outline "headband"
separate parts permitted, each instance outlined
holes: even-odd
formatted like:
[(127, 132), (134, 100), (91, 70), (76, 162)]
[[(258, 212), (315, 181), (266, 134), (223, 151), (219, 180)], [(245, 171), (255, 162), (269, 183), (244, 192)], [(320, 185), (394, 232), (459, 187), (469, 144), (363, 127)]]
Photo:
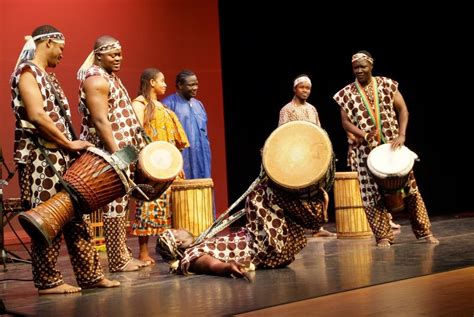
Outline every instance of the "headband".
[(179, 260), (183, 258), (184, 254), (178, 247), (176, 240), (173, 233), (170, 229), (166, 229), (163, 233), (159, 234), (157, 238), (157, 252), (162, 256), (163, 260), (169, 263), (171, 272), (176, 272), (179, 266)]
[(102, 45), (90, 52), (90, 53), (79, 69), (77, 73), (77, 78), (81, 81), (85, 80), (85, 75), (88, 69), (92, 66), (94, 62), (94, 58), (95, 54), (106, 54), (117, 49), (121, 49), (121, 46), (118, 40), (114, 42), (108, 43)]
[(65, 39), (64, 35), (60, 32), (50, 32), (52, 33), (47, 33), (34, 36), (35, 37), (29, 36), (25, 36), (26, 41), (20, 53), (16, 63), (15, 68), (16, 69), (18, 65), (22, 62), (26, 60), (30, 60), (34, 58), (36, 49), (36, 45), (35, 42), (42, 40), (50, 39), (55, 42), (61, 44), (65, 44)]
[(311, 79), (310, 81), (309, 77), (305, 76), (300, 76), (302, 77), (299, 77), (294, 80), (294, 84), (293, 87), (296, 87), (298, 84), (303, 83), (308, 83), (311, 87), (312, 83), (311, 85)]
[(374, 60), (373, 58), (363, 53), (357, 53), (352, 56), (352, 63), (358, 60), (363, 59), (367, 60), (369, 63), (373, 64)]

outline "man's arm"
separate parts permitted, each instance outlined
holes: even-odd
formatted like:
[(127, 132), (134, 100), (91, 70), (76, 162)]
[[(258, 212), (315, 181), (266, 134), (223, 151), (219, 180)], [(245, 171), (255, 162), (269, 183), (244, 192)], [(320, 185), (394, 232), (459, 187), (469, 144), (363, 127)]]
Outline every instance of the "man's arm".
[(92, 123), (98, 136), (104, 145), (105, 149), (110, 153), (116, 152), (119, 148), (114, 139), (111, 125), (108, 116), (109, 111), (108, 106), (108, 102), (109, 86), (107, 82), (104, 78), (97, 76), (91, 76), (86, 79), (83, 85), (85, 96), (86, 105), (90, 113)]
[(71, 141), (58, 129), (53, 121), (43, 109), (43, 98), (34, 75), (30, 71), (26, 71), (20, 76), (19, 83), (19, 91), (24, 104), (28, 121), (36, 127), (41, 137), (56, 144), (61, 148), (73, 152), (82, 150), (94, 145), (88, 142), (76, 140), (77, 141)]
[(405, 102), (403, 97), (397, 89), (394, 96), (394, 107), (398, 117), (399, 129), (399, 134), (398, 138), (394, 139), (391, 146), (396, 147), (403, 146), (405, 142), (406, 136), (406, 131), (408, 123), (409, 113)]

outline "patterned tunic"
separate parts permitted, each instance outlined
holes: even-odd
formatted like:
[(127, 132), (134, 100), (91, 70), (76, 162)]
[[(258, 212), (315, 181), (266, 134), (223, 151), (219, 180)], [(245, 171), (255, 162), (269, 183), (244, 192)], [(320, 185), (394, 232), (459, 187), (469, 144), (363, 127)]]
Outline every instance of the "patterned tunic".
[(224, 262), (236, 262), (246, 267), (252, 263), (258, 268), (277, 268), (287, 266), (295, 260), (295, 255), (301, 251), (307, 244), (304, 229), (317, 229), (325, 222), (322, 207), (322, 197), (313, 201), (299, 199), (298, 197), (271, 187), (265, 179), (248, 195), (245, 208), (247, 219), (246, 227), (237, 232), (224, 236), (209, 238), (201, 243), (186, 250), (180, 268), (183, 273), (189, 273), (190, 262), (203, 255), (207, 254)]
[(315, 124), (321, 126), (318, 113), (314, 106), (307, 102), (303, 105), (297, 105), (292, 101), (287, 104), (280, 110), (279, 119), (279, 126), (287, 122), (292, 121), (307, 121)]
[[(139, 125), (131, 104), (131, 102), (127, 92), (120, 80), (114, 73), (109, 74), (99, 66), (94, 65), (87, 70), (84, 80), (91, 76), (101, 76), (106, 80), (109, 86), (108, 105), (109, 109), (108, 118), (111, 124), (113, 136), (119, 148), (122, 148), (128, 145), (132, 145), (139, 149), (145, 145), (141, 135), (137, 129)], [(103, 145), (96, 132), (91, 120), (90, 113), (86, 105), (85, 98), (85, 94), (82, 81), (80, 89), (80, 100), (79, 109), (83, 115), (81, 126), (81, 139), (89, 141), (98, 147), (103, 148)], [(105, 211), (108, 217), (124, 217), (126, 212), (128, 203), (128, 196), (116, 200), (108, 205)]]
[[(351, 145), (349, 150), (351, 169), (358, 172), (362, 199), (368, 221), (377, 241), (386, 239), (393, 243), (394, 237), (389, 223), (390, 217), (385, 206), (381, 201), (381, 196), (374, 178), (369, 172), (367, 166), (367, 161), (371, 148), (367, 142), (363, 140)], [(398, 88), (398, 82), (385, 77), (375, 77), (379, 99), (381, 127), (381, 133), (386, 142), (394, 140), (399, 134), (399, 128), (396, 114), (393, 103), (395, 94)], [(332, 97), (346, 113), (350, 121), (361, 130), (368, 133), (375, 128), (375, 123), (370, 116), (356, 87), (355, 83), (350, 83)], [(431, 226), (425, 205), (417, 186), (413, 171), (411, 171), (404, 191), (407, 196), (404, 200), (411, 222), (413, 232), (418, 239), (431, 235)], [(372, 99), (375, 94), (367, 90), (370, 85), (367, 85), (365, 94)]]
[[(136, 200), (136, 210), (135, 219), (132, 225), (132, 234), (140, 236), (145, 236), (156, 235), (171, 227), (171, 215), (169, 203), (169, 197), (171, 188), (169, 188), (159, 199), (149, 202)], [(189, 147), (189, 142), (181, 124), (175, 113), (161, 104), (155, 107), (154, 117), (149, 124), (145, 126), (145, 133), (154, 141), (167, 141), (174, 145), (180, 150)], [(134, 100), (143, 103), (146, 107), (146, 100), (142, 97)]]
[[(377, 84), (380, 108), (380, 116), (382, 124), (382, 133), (388, 143), (398, 137), (399, 133), (399, 128), (396, 113), (393, 105), (395, 92), (398, 90), (398, 83), (391, 79), (384, 77), (375, 77)], [(377, 185), (368, 170), (367, 165), (367, 159), (371, 149), (365, 140), (351, 146), (352, 151), (350, 163), (352, 171), (358, 171), (361, 188), (362, 198), (364, 206), (373, 205), (380, 200), (380, 196)], [(346, 113), (353, 124), (363, 131), (368, 133), (375, 128), (375, 124), (366, 108), (354, 83), (350, 83), (334, 95), (334, 99), (342, 108)], [(411, 194), (418, 190), (413, 175), (411, 175), (405, 191)]]
[[(21, 63), (12, 75), (11, 82), (12, 105), (16, 118), (14, 150), (14, 158), (19, 168), (21, 197), (34, 207), (43, 202), (47, 201), (61, 189), (58, 178), (49, 166), (43, 155), (34, 143), (32, 138), (38, 138), (41, 144), (46, 144), (34, 130), (25, 131), (22, 127), (22, 120), (27, 120), (25, 105), (21, 100), (18, 84), (22, 73), (29, 69), (33, 74), (38, 84), (43, 100), (43, 109), (52, 120), (56, 126), (68, 139), (72, 141), (71, 130), (63, 116), (52, 89), (52, 84), (60, 97), (67, 115), (70, 119), (70, 108), (67, 100), (54, 74), (47, 74), (35, 65), (27, 63)], [(92, 231), (86, 222), (81, 219), (76, 219), (67, 223), (53, 240), (51, 246), (40, 244), (33, 240), (31, 245), (33, 278), (35, 286), (39, 289), (48, 289), (64, 284), (63, 276), (57, 268), (57, 261), (60, 251), (62, 233), (67, 244), (72, 266), (78, 285), (82, 287), (90, 287), (104, 278), (98, 254), (92, 244)], [(71, 163), (71, 158), (68, 153), (49, 143), (46, 151), (58, 173), (63, 174)]]
[[(30, 69), (34, 75), (38, 83), (43, 98), (44, 110), (48, 116), (52, 119), (58, 129), (70, 140), (72, 139), (71, 133), (71, 129), (62, 115), (58, 104), (55, 100), (55, 96), (51, 87), (52, 84), (60, 96), (67, 114), (70, 118), (70, 108), (67, 100), (54, 74), (47, 74), (36, 66), (32, 64), (21, 63), (12, 76), (11, 82), (12, 90), (12, 107), (16, 117), (15, 135), (14, 144), (14, 159), (16, 163), (20, 165), (22, 172), (20, 176), (21, 194), (24, 200), (31, 201), (32, 207), (51, 198), (61, 187), (59, 180), (49, 167), (44, 157), (34, 143), (32, 138), (33, 134), (40, 139), (40, 143), (44, 144), (47, 143), (37, 135), (35, 131), (24, 129), (22, 127), (22, 121), (27, 121), (26, 111), (19, 94), (18, 82), (23, 71)], [(49, 156), (58, 172), (64, 173), (68, 167), (71, 159), (68, 153), (56, 147), (47, 150)]]

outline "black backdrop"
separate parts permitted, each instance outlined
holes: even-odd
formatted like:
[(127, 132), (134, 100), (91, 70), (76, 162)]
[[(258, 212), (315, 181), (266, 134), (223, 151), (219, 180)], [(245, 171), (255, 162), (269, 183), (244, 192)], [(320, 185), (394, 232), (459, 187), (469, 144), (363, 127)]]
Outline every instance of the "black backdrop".
[[(256, 1), (219, 1), (220, 21), (229, 196), (230, 204), (240, 196), (257, 176), (260, 168), (260, 150), (269, 134), (277, 127), (279, 110), (293, 97), (292, 81), (298, 74), (305, 73), (312, 79), (313, 87), (308, 101), (317, 107), (323, 126), (329, 134), (338, 160), (337, 170), (346, 170), (346, 137), (340, 122), (339, 109), (331, 96), (353, 79), (350, 60), (352, 54), (361, 49), (371, 52), (375, 60), (373, 74), (386, 76), (397, 80), (410, 112), (406, 146), (418, 154), (421, 160), (414, 167), (417, 181), (430, 213), (440, 214), (472, 210), (471, 194), (472, 168), (470, 150), (474, 124), (472, 117), (473, 55), (467, 48), (472, 38), (472, 23), (467, 10), (452, 3), (448, 6), (432, 6), (416, 9), (409, 5), (399, 5), (389, 8), (363, 1), (364, 5), (349, 7), (345, 4), (328, 4), (316, 10), (308, 7), (309, 1), (289, 1), (283, 6), (270, 1), (265, 5)], [(469, 186), (460, 186), (465, 181)]]

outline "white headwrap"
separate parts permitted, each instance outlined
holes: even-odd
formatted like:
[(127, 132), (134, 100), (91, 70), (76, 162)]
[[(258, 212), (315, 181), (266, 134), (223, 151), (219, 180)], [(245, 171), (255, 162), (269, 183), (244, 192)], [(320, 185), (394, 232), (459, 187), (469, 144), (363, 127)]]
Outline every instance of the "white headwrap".
[(94, 57), (96, 53), (103, 54), (105, 54), (117, 49), (121, 49), (121, 46), (118, 40), (114, 42), (108, 43), (102, 45), (90, 52), (90, 53), (79, 69), (77, 73), (77, 78), (81, 81), (85, 80), (85, 75), (88, 69), (93, 65), (94, 61)]
[(308, 83), (311, 87), (312, 83), (311, 85), (311, 79), (310, 81), (309, 77), (305, 76), (303, 76), (296, 78), (294, 81), (294, 83), (293, 88), (297, 86), (298, 84), (303, 83)]
[(61, 44), (65, 44), (65, 39), (64, 35), (60, 32), (53, 32), (49, 33), (41, 34), (33, 37), (29, 35), (24, 37), (26, 41), (18, 58), (15, 66), (15, 70), (19, 64), (24, 61), (33, 59), (35, 55), (36, 47), (35, 41), (41, 40), (50, 39), (55, 42)]
[(358, 60), (363, 59), (367, 60), (369, 63), (373, 64), (374, 60), (373, 58), (363, 53), (357, 53), (352, 56), (352, 63)]

